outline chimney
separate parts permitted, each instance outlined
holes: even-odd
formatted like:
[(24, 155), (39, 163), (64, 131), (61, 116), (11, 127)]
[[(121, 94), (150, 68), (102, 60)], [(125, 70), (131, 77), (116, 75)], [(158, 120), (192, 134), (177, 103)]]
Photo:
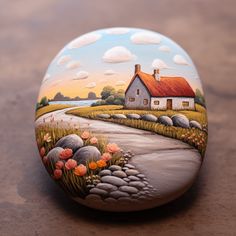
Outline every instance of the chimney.
[(153, 73), (154, 78), (158, 81), (160, 81), (160, 70), (158, 69), (154, 69), (154, 75)]
[(141, 72), (141, 65), (139, 64), (135, 64), (135, 74), (139, 72), (140, 70)]

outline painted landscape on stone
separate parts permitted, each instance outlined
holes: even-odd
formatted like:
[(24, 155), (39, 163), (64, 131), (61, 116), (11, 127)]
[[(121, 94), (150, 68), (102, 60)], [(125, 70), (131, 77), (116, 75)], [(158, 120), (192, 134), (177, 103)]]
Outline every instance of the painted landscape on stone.
[(112, 211), (129, 211), (146, 209), (166, 203), (176, 198), (185, 192), (191, 185), (201, 165), (205, 153), (207, 142), (207, 119), (205, 101), (201, 84), (198, 74), (188, 54), (174, 42), (160, 34), (145, 30), (133, 28), (112, 28), (95, 31), (81, 36), (66, 45), (52, 61), (43, 80), (37, 103), (35, 126), (37, 143), (42, 161), (49, 174), (58, 184), (65, 191), (75, 200), (84, 205), (98, 209)]

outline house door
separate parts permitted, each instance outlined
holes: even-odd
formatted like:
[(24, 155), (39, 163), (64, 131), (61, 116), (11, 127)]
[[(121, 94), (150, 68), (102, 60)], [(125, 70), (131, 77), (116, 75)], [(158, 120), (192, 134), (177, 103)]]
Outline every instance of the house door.
[(172, 99), (167, 99), (167, 110), (172, 110)]

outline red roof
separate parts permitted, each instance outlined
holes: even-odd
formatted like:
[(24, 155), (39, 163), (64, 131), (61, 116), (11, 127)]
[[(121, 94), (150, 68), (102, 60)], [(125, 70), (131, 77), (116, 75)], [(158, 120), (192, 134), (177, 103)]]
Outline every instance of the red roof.
[(187, 81), (182, 77), (161, 76), (159, 81), (156, 80), (152, 75), (139, 71), (133, 77), (126, 91), (127, 91), (136, 77), (137, 76), (138, 76), (149, 92), (152, 97), (195, 97), (195, 94), (193, 90)]

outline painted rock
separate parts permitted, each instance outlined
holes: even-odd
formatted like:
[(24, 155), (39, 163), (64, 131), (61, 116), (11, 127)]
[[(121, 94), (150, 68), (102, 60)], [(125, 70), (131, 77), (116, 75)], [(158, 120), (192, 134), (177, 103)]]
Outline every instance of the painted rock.
[(37, 143), (42, 160), (49, 174), (68, 195), (79, 203), (89, 207), (107, 211), (134, 211), (146, 209), (161, 205), (179, 197), (191, 186), (199, 170), (204, 157), (207, 140), (207, 120), (204, 95), (199, 77), (191, 59), (183, 49), (170, 39), (158, 33), (142, 29), (130, 28), (109, 28), (95, 31), (78, 37), (65, 46), (53, 60), (48, 69), (42, 83), (37, 102), (35, 123)]

